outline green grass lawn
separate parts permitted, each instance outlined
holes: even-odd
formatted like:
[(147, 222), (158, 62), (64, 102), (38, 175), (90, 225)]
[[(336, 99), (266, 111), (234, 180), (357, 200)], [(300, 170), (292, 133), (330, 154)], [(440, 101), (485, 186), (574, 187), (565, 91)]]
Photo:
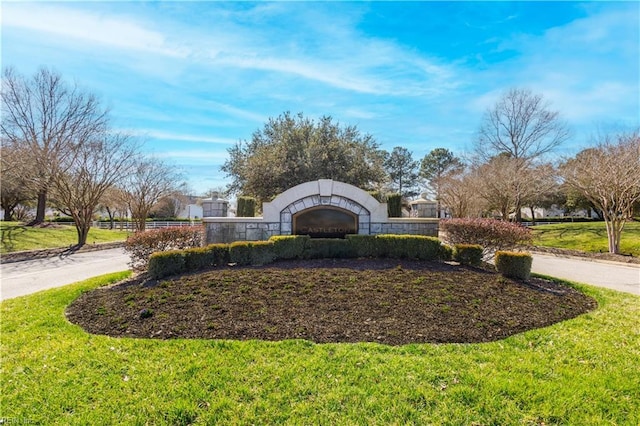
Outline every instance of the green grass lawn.
[[(56, 225), (56, 227), (48, 227), (40, 228), (26, 227), (16, 222), (0, 222), (0, 231), (2, 236), (0, 253), (7, 253), (16, 251), (42, 249), (49, 248), (67, 247), (77, 243), (77, 234), (74, 226), (64, 225)], [(87, 244), (101, 243), (117, 241), (124, 241), (129, 234), (127, 231), (111, 230), (91, 228), (87, 240)]]
[(64, 308), (82, 293), (125, 277), (127, 273), (118, 273), (0, 303), (2, 374), (1, 417), (36, 424), (234, 424), (359, 424), (544, 425), (557, 424), (586, 425), (640, 425), (640, 376), (637, 372), (640, 355), (640, 297), (584, 285), (576, 286), (599, 301), (598, 309), (571, 320), (487, 344), (416, 344), (392, 347), (379, 344), (314, 344), (300, 339), (277, 342), (216, 340), (157, 340), (108, 337), (88, 334), (65, 319)]
[[(541, 246), (578, 250), (589, 252), (608, 252), (608, 244), (606, 228), (604, 222), (587, 222), (583, 223), (567, 223), (533, 226), (534, 244)], [(622, 233), (620, 251), (624, 254), (630, 254), (634, 256), (640, 256), (640, 222), (635, 221), (633, 222), (627, 222)]]

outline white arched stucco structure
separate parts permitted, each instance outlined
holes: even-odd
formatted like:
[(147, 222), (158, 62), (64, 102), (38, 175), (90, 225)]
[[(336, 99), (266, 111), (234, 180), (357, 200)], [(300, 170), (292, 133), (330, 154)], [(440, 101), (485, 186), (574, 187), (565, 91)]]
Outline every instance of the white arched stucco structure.
[(250, 241), (265, 240), (274, 235), (292, 235), (294, 217), (309, 210), (325, 207), (346, 212), (357, 218), (358, 233), (366, 235), (389, 234), (412, 234), (437, 236), (439, 219), (433, 218), (389, 218), (387, 212), (387, 204), (379, 202), (366, 191), (349, 184), (328, 179), (319, 180), (303, 183), (283, 192), (270, 202), (263, 203), (262, 217), (202, 217), (207, 231), (207, 243), (226, 243), (234, 241)]
[(270, 223), (279, 222), (281, 235), (289, 235), (292, 231), (292, 220), (294, 215), (308, 209), (319, 207), (331, 207), (351, 212), (358, 217), (358, 234), (370, 234), (370, 223), (375, 222), (386, 222), (388, 218), (386, 203), (380, 203), (367, 192), (350, 184), (326, 179), (315, 181), (307, 182), (296, 186), (278, 195), (273, 201), (263, 204), (263, 220)]

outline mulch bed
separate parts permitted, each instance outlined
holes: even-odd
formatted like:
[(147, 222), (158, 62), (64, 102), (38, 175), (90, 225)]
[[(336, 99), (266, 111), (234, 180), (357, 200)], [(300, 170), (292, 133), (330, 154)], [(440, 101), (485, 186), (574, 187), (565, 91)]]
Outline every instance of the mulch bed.
[(232, 339), (242, 340), (255, 339), (271, 341), (290, 339), (304, 339), (319, 343), (340, 342), (375, 342), (392, 345), (456, 342), (465, 343), (494, 341), (528, 330), (546, 326), (577, 316), (596, 308), (596, 301), (574, 289), (552, 281), (535, 278), (522, 282), (505, 278), (492, 271), (446, 264), (387, 259), (326, 259), (322, 260), (281, 261), (264, 267), (229, 267), (157, 281), (146, 280), (143, 276), (108, 287), (85, 293), (67, 308), (67, 318), (91, 333), (113, 336), (166, 339), (175, 338)]

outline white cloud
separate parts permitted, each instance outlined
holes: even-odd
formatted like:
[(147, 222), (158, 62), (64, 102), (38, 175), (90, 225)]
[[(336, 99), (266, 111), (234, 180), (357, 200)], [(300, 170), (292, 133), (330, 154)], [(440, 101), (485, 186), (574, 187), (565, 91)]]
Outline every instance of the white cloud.
[(123, 16), (109, 16), (86, 12), (68, 7), (52, 6), (42, 3), (35, 4), (13, 3), (5, 3), (3, 7), (2, 26), (15, 27), (74, 39), (84, 44), (90, 44), (95, 43), (118, 48), (155, 53), (175, 57), (183, 57), (187, 54), (187, 50), (168, 46), (164, 36), (159, 32), (148, 29), (134, 21)]
[[(186, 63), (198, 63), (217, 73), (222, 66), (234, 69), (263, 71), (300, 77), (311, 82), (318, 82), (330, 87), (363, 94), (402, 96), (434, 96), (457, 86), (454, 68), (429, 58), (394, 42), (372, 38), (357, 31), (357, 21), (361, 16), (360, 7), (351, 5), (346, 16), (337, 17), (333, 6), (303, 7), (299, 5), (257, 5), (231, 13), (222, 6), (213, 6), (212, 16), (219, 18), (214, 25), (199, 27), (186, 21), (145, 21), (134, 15), (135, 9), (123, 7), (129, 14), (114, 14), (106, 8), (101, 12), (69, 6), (39, 4), (35, 7), (31, 4), (9, 4), (4, 6), (3, 26), (17, 27), (56, 37), (60, 43), (69, 38), (73, 44), (87, 46), (98, 45), (180, 59), (181, 66), (153, 60), (133, 61), (129, 58), (123, 58), (125, 65), (139, 73), (161, 76), (165, 80), (182, 78), (168, 69), (181, 68)], [(287, 19), (287, 25), (279, 24), (283, 19)]]

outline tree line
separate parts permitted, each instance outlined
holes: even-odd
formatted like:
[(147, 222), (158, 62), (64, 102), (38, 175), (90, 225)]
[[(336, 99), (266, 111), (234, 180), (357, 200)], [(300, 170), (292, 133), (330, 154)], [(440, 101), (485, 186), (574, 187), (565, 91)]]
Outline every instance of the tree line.
[[(287, 112), (269, 120), (246, 141), (241, 140), (228, 150), (229, 156), (221, 168), (230, 180), (228, 194), (251, 196), (263, 202), (298, 184), (323, 178), (336, 180), (381, 193), (398, 193), (408, 200), (425, 191), (438, 203), (438, 214), (446, 209), (451, 217), (498, 217), (520, 221), (525, 207), (532, 211), (537, 207), (563, 206), (567, 211), (591, 207), (606, 221), (610, 239), (610, 251), (617, 252), (624, 223), (632, 217), (640, 199), (640, 139), (636, 131), (602, 135), (574, 157), (552, 162), (552, 153), (571, 137), (569, 126), (543, 97), (528, 90), (514, 88), (507, 91), (482, 117), (474, 143), (473, 152), (458, 156), (445, 147), (434, 149), (417, 161), (406, 147), (396, 146), (389, 152), (382, 149), (372, 135), (362, 132), (355, 126), (341, 124), (328, 115), (316, 120)], [(153, 208), (184, 185), (177, 169), (155, 158), (142, 155), (140, 142), (135, 136), (114, 129), (109, 112), (91, 92), (64, 81), (59, 73), (42, 68), (31, 77), (25, 77), (7, 67), (2, 73), (1, 170), (2, 177), (1, 202), (7, 220), (22, 205), (32, 200), (36, 203), (36, 215), (29, 225), (36, 226), (43, 222), (47, 205), (51, 205), (73, 218), (78, 234), (78, 245), (84, 245), (96, 210), (102, 207), (111, 217), (114, 212), (130, 212), (138, 230), (144, 230), (146, 220)]]
[(283, 191), (300, 183), (323, 178), (339, 180), (374, 192), (399, 193), (407, 200), (424, 191), (438, 202), (438, 216), (445, 208), (451, 217), (494, 217), (522, 222), (522, 211), (528, 210), (535, 221), (534, 209), (558, 206), (568, 212), (579, 210), (593, 210), (607, 223), (610, 251), (617, 254), (623, 226), (640, 206), (640, 139), (636, 131), (602, 136), (592, 141), (593, 146), (578, 153), (575, 157), (559, 160), (551, 155), (572, 136), (569, 126), (542, 96), (525, 89), (514, 88), (507, 91), (483, 116), (475, 139), (473, 152), (460, 157), (445, 147), (433, 149), (420, 160), (414, 160), (413, 153), (404, 147), (397, 146), (390, 152), (385, 152), (370, 134), (362, 134), (355, 126), (342, 126), (327, 115), (318, 121), (287, 112), (276, 118), (272, 118), (247, 141), (240, 141), (229, 150), (229, 158), (221, 168), (231, 180), (229, 191), (267, 202)]
[(0, 123), (1, 151), (1, 203), (7, 220), (11, 219), (18, 207), (34, 199), (36, 206), (35, 218), (27, 225), (38, 226), (44, 222), (47, 206), (51, 205), (73, 219), (78, 235), (78, 246), (84, 245), (97, 207), (102, 206), (111, 211), (120, 209), (129, 211), (138, 229), (144, 231), (146, 219), (153, 205), (162, 197), (170, 193), (179, 181), (179, 174), (175, 168), (157, 159), (143, 155), (140, 150), (141, 144), (135, 136), (113, 129), (109, 112), (95, 95), (74, 84), (67, 83), (59, 73), (42, 68), (29, 78), (21, 75), (11, 68), (5, 68), (2, 75), (2, 119)]

